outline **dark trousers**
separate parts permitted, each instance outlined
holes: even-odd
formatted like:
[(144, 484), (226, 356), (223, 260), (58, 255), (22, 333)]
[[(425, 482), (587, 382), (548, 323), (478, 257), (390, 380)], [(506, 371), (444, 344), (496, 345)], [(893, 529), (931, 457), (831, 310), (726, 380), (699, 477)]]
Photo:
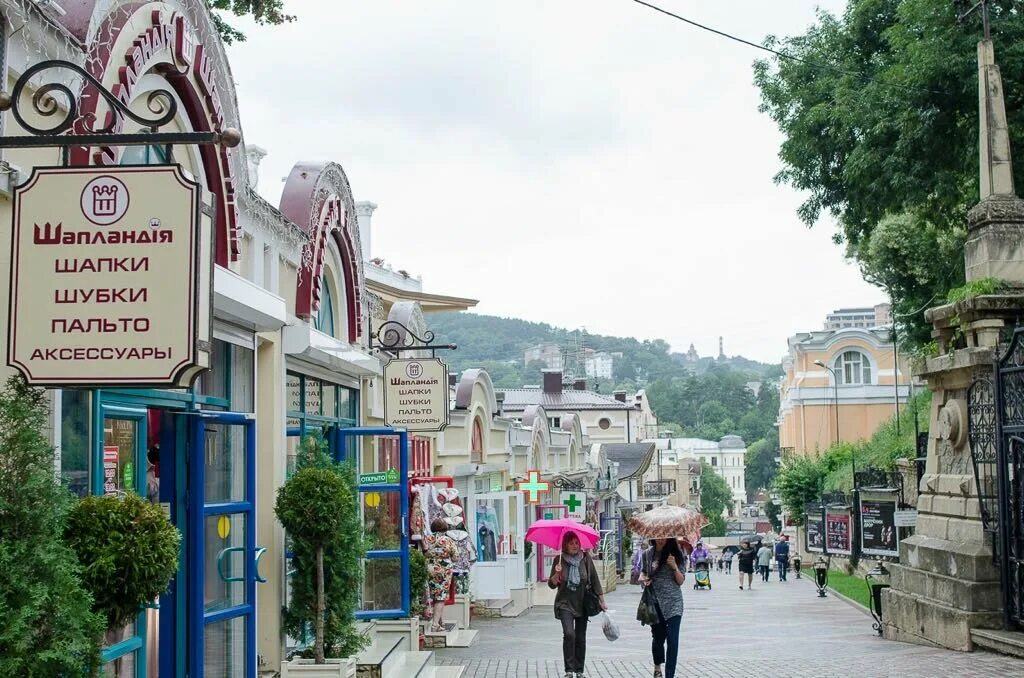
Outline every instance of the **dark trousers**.
[(563, 656), (565, 672), (583, 672), (586, 652), (586, 637), (588, 621), (588, 617), (573, 617), (571, 611), (562, 609), (559, 614), (559, 618), (562, 624), (563, 634)]
[(725, 570), (727, 574), (731, 574), (732, 568), (732, 561), (730, 560), (726, 560), (725, 566)]
[(765, 582), (769, 581), (769, 576), (770, 568), (767, 564), (759, 567), (761, 573), (762, 579)]
[[(682, 616), (675, 616), (651, 627), (652, 635), (652, 651), (654, 665), (665, 664), (664, 678), (674, 678), (678, 652), (681, 620)], [(665, 646), (667, 640), (667, 657)]]
[(787, 577), (788, 565), (788, 561), (784, 559), (779, 559), (775, 562), (777, 562), (779, 573), (780, 581), (786, 581)]

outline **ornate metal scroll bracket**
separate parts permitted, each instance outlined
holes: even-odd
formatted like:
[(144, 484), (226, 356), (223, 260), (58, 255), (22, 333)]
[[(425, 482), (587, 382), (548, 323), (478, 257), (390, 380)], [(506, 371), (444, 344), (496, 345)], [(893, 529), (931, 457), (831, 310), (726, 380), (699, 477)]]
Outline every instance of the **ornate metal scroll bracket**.
[(892, 472), (877, 468), (868, 468), (855, 472), (855, 485), (860, 490), (892, 491), (896, 493), (900, 509), (905, 506), (904, 482), (902, 474), (898, 472)]
[(457, 350), (457, 344), (434, 344), (435, 336), (432, 331), (427, 330), (422, 337), (415, 335), (408, 327), (397, 321), (390, 320), (381, 324), (371, 337), (377, 340), (377, 344), (371, 344), (371, 348), (397, 354), (407, 351), (430, 351), (432, 357), (436, 357), (436, 350)]
[[(21, 73), (10, 94), (0, 91), (0, 111), (10, 110), (14, 118), (30, 135), (0, 137), (0, 148), (157, 145), (170, 146), (180, 144), (221, 144), (227, 147), (237, 146), (241, 140), (241, 134), (236, 128), (226, 128), (219, 132), (158, 132), (159, 128), (172, 122), (177, 117), (178, 105), (172, 93), (161, 88), (148, 93), (147, 108), (156, 117), (146, 117), (133, 111), (123, 103), (98, 80), (80, 65), (65, 60), (46, 60), (35, 64)], [(109, 105), (111, 113), (105, 123), (97, 129), (95, 116), (81, 114), (82, 95), (61, 82), (50, 82), (38, 86), (30, 100), (30, 113), (45, 118), (62, 117), (51, 127), (37, 127), (28, 122), (23, 114), (25, 91), (32, 79), (41, 72), (57, 69), (71, 71), (84, 80)], [(143, 127), (147, 131), (127, 134), (114, 133), (118, 120), (128, 119)]]
[(552, 482), (554, 486), (560, 489), (581, 490), (589, 489), (582, 483), (579, 483), (563, 476), (557, 476)]

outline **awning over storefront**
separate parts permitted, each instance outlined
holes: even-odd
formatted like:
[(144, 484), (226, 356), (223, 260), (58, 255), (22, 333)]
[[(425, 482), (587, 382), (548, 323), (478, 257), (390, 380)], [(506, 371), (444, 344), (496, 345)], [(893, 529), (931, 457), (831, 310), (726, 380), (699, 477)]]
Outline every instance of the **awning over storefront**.
[(214, 267), (214, 313), (217, 318), (227, 320), (242, 327), (258, 332), (277, 331), (287, 323), (286, 303), (284, 299), (267, 291), (260, 286), (218, 265)]
[(321, 367), (346, 374), (357, 376), (380, 376), (382, 372), (379, 360), (370, 355), (355, 349), (350, 345), (316, 330), (304, 323), (284, 326), (283, 333), (284, 350), (287, 355), (296, 356)]

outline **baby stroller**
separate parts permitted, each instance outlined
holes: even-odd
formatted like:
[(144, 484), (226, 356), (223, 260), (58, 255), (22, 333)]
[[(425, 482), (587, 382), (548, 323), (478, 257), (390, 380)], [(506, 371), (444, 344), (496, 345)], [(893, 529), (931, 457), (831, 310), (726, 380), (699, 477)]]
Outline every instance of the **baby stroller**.
[(692, 589), (696, 590), (705, 588), (711, 590), (710, 571), (710, 563), (708, 559), (704, 558), (700, 558), (694, 562), (694, 577), (695, 583)]

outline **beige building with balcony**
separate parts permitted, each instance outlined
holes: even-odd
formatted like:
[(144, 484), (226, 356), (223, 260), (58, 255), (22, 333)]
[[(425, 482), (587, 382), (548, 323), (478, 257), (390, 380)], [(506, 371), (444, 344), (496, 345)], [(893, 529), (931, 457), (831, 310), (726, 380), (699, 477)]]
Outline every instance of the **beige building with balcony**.
[(816, 454), (838, 441), (855, 442), (869, 438), (908, 399), (910, 375), (905, 359), (896, 360), (889, 327), (868, 329), (849, 327), (797, 334), (789, 339), (789, 353), (783, 358), (784, 376), (780, 392), (779, 435), (783, 456), (791, 454)]

